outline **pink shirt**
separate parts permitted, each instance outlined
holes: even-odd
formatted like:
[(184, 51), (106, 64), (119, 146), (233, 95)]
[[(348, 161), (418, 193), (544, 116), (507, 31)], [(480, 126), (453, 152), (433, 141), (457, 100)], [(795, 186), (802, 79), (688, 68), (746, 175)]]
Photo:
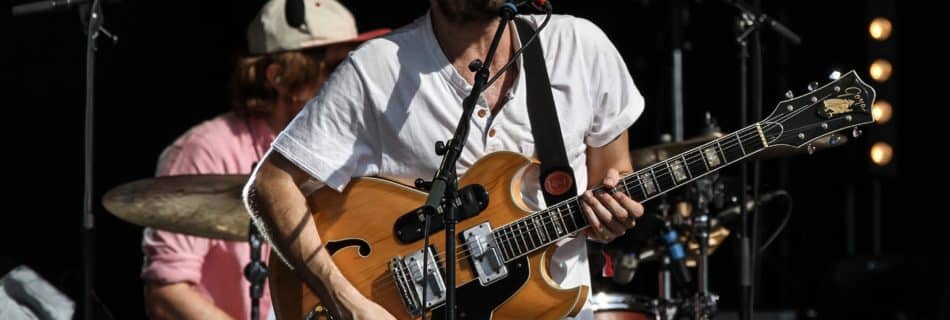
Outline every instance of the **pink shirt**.
[[(146, 281), (158, 283), (189, 282), (199, 292), (232, 317), (236, 319), (248, 319), (250, 314), (249, 282), (244, 278), (243, 269), (250, 260), (250, 247), (247, 242), (236, 242), (212, 239), (146, 228), (142, 244), (145, 260), (141, 276)], [(163, 151), (159, 159), (157, 175), (226, 174), (248, 174), (254, 165), (268, 149), (275, 136), (262, 118), (247, 120), (231, 113), (226, 113), (193, 127)], [(260, 302), (260, 316), (265, 320), (271, 308), (270, 287), (266, 286)], [(264, 242), (262, 254), (263, 261), (268, 261), (270, 247)]]

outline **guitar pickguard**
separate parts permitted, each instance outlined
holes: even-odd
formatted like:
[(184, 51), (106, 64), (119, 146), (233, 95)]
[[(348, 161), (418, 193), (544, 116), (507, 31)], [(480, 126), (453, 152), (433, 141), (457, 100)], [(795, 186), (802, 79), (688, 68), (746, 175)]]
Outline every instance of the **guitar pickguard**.
[[(529, 260), (526, 256), (505, 264), (509, 271), (508, 276), (487, 286), (483, 286), (477, 281), (472, 281), (456, 289), (457, 313), (457, 319), (491, 319), (493, 311), (500, 306), (512, 296), (527, 282), (530, 275)], [(431, 309), (431, 319), (436, 320), (445, 319), (444, 305)]]

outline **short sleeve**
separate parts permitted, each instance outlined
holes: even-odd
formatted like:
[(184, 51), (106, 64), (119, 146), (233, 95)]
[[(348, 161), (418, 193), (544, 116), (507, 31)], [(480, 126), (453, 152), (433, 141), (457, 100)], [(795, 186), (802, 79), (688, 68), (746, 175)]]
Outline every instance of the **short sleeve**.
[(644, 110), (644, 99), (635, 84), (622, 57), (616, 48), (600, 28), (588, 20), (580, 18), (574, 18), (574, 26), (575, 38), (579, 46), (584, 48), (584, 58), (590, 68), (589, 94), (592, 99), (592, 120), (590, 128), (584, 142), (591, 147), (602, 147), (623, 133), (637, 120)]
[(370, 173), (378, 171), (381, 158), (374, 106), (369, 105), (364, 82), (357, 68), (351, 59), (347, 59), (336, 70), (321, 90), (291, 122), (285, 130), (281, 132), (273, 143), (272, 148), (316, 179), (337, 190), (341, 190), (356, 173)]
[[(211, 247), (211, 239), (150, 228), (146, 228), (143, 233), (142, 248), (145, 259), (141, 275), (143, 279), (150, 282), (163, 283), (189, 282), (195, 284), (201, 281), (202, 266), (205, 258)], [(212, 174), (224, 172), (223, 164), (215, 159), (214, 153), (204, 144), (200, 136), (186, 135), (161, 152), (156, 172), (158, 176), (198, 174)]]
[(201, 272), (204, 259), (211, 247), (211, 239), (186, 235), (162, 230), (146, 228), (143, 235), (142, 247), (145, 259), (141, 277), (146, 281), (165, 284), (169, 283), (184, 282), (195, 284), (201, 282)]

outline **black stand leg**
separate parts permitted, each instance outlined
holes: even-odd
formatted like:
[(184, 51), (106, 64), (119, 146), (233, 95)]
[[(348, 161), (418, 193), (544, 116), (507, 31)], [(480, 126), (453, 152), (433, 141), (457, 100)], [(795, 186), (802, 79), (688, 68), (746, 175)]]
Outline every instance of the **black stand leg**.
[(251, 298), (251, 311), (250, 320), (256, 320), (260, 319), (259, 310), (259, 301), (262, 296), (265, 282), (268, 272), (267, 265), (261, 260), (261, 249), (263, 240), (254, 222), (252, 220), (249, 226), (249, 240), (251, 260), (245, 268), (244, 273), (246, 278), (250, 283), (249, 290), (249, 294)]

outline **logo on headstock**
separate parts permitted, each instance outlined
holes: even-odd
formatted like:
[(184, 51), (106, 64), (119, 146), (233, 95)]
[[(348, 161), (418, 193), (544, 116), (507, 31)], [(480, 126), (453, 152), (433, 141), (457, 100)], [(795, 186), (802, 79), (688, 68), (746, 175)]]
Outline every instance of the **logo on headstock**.
[(863, 111), (867, 111), (867, 105), (861, 94), (862, 93), (862, 89), (858, 87), (849, 87), (841, 94), (834, 98), (830, 98), (823, 101), (823, 107), (820, 113), (824, 118), (831, 118), (832, 116), (849, 113), (857, 109)]

